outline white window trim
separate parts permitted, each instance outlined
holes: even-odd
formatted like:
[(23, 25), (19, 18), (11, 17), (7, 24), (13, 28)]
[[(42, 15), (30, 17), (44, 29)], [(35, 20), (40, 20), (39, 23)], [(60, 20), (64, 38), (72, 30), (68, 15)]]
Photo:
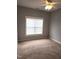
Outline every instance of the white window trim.
[[(36, 18), (37, 19), (43, 20), (43, 30), (42, 30), (42, 34), (30, 34), (30, 35), (27, 35), (26, 28), (25, 28), (25, 34), (26, 34), (26, 36), (38, 36), (38, 35), (40, 36), (44, 34), (44, 20), (43, 17), (32, 17), (32, 16), (25, 16), (25, 21), (26, 21), (26, 18), (34, 18), (35, 19)], [(26, 26), (25, 27), (26, 27)]]

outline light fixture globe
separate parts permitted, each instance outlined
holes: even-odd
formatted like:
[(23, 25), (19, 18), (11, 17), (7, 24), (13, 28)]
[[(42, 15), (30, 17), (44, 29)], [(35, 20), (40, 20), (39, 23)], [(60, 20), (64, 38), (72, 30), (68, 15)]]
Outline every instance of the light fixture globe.
[(45, 10), (50, 10), (54, 7), (51, 5), (46, 5), (45, 8)]

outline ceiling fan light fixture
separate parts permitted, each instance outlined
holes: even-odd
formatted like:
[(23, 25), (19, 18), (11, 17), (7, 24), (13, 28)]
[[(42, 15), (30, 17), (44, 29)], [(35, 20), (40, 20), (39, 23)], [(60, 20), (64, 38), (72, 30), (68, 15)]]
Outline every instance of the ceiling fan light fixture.
[(55, 5), (59, 3), (57, 2), (55, 2), (51, 0), (42, 0), (43, 5), (46, 11), (47, 9), (48, 11), (52, 9), (53, 8), (55, 8)]
[(50, 10), (54, 7), (51, 5), (46, 5), (45, 8), (45, 10)]

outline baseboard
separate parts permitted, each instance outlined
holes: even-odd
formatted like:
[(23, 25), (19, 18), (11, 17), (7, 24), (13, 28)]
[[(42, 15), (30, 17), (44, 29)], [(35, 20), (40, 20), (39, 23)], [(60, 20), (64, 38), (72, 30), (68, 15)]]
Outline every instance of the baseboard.
[(59, 44), (61, 44), (61, 42), (54, 39), (51, 40), (53, 40)]

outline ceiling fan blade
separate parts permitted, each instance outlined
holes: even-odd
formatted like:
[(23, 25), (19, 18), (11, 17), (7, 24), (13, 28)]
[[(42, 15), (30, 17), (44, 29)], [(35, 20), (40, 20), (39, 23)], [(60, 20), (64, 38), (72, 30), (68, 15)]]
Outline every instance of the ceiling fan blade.
[(39, 6), (46, 6), (46, 4), (42, 4)]
[(52, 2), (52, 4), (60, 4), (60, 2)]

